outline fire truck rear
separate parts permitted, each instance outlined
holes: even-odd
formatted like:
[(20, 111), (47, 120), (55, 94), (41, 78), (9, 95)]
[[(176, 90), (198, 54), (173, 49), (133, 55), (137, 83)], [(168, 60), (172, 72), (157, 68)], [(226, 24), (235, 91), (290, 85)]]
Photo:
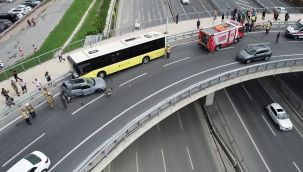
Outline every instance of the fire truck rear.
[(211, 52), (216, 51), (231, 44), (238, 42), (244, 35), (244, 29), (243, 25), (235, 21), (231, 20), (232, 21), (227, 21), (219, 24), (204, 28), (199, 30), (198, 44)]

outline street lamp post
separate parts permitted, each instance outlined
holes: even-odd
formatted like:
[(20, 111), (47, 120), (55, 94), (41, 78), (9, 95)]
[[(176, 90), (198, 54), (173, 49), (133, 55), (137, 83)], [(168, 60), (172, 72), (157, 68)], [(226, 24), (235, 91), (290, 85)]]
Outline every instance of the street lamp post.
[[(164, 34), (168, 34), (168, 19), (167, 10), (166, 12), (164, 11), (165, 12), (166, 22), (166, 29), (164, 33)], [(163, 3), (166, 4), (169, 9), (168, 1), (167, 0)]]

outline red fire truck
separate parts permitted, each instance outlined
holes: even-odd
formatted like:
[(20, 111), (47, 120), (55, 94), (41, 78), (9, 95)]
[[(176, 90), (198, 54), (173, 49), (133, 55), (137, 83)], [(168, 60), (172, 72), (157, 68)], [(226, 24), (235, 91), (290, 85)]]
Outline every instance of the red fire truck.
[(232, 21), (226, 21), (219, 24), (204, 28), (199, 30), (198, 44), (211, 52), (216, 51), (222, 48), (239, 41), (244, 35), (244, 29), (243, 25), (235, 21), (231, 20)]

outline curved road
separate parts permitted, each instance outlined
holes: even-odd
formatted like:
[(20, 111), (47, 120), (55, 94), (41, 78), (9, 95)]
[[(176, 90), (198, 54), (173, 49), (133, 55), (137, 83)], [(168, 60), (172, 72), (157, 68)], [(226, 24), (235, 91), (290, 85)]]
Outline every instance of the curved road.
[[(171, 59), (162, 58), (151, 62), (147, 65), (141, 65), (120, 73), (111, 76), (106, 80), (113, 85), (113, 93), (110, 98), (104, 97), (100, 94), (81, 98), (69, 104), (69, 108), (66, 110), (57, 102), (57, 109), (51, 110), (44, 104), (37, 108), (38, 118), (32, 121), (33, 126), (27, 126), (23, 121), (15, 125), (11, 125), (0, 132), (1, 143), (0, 158), (1, 171), (7, 170), (11, 166), (18, 160), (27, 154), (35, 150), (39, 150), (47, 154), (50, 158), (52, 162), (51, 171), (70, 171), (86, 158), (93, 150), (109, 138), (117, 131), (135, 117), (144, 112), (161, 100), (195, 83), (222, 72), (244, 66), (234, 61), (235, 54), (238, 50), (243, 48), (250, 43), (270, 43), (273, 50), (274, 59), (291, 58), (294, 53), (298, 57), (303, 57), (302, 43), (294, 42), (290, 40), (286, 39), (282, 36), (278, 45), (273, 45), (273, 41), (275, 37), (276, 33), (272, 33), (266, 36), (264, 33), (248, 34), (240, 43), (231, 46), (227, 49), (211, 54), (203, 50), (197, 46), (196, 42), (192, 42), (172, 48)], [(195, 74), (206, 70), (210, 71), (199, 75)], [(129, 81), (137, 76), (141, 76), (134, 80)]]

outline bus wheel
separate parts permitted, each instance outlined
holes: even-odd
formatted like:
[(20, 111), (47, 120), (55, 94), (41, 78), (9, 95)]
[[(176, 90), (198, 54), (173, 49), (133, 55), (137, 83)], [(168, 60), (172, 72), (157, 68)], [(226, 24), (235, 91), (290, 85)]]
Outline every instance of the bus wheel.
[(101, 78), (104, 78), (106, 75), (104, 71), (102, 71), (98, 73), (97, 76)]
[(144, 64), (148, 63), (150, 59), (149, 58), (148, 56), (145, 56), (142, 61), (143, 65)]

